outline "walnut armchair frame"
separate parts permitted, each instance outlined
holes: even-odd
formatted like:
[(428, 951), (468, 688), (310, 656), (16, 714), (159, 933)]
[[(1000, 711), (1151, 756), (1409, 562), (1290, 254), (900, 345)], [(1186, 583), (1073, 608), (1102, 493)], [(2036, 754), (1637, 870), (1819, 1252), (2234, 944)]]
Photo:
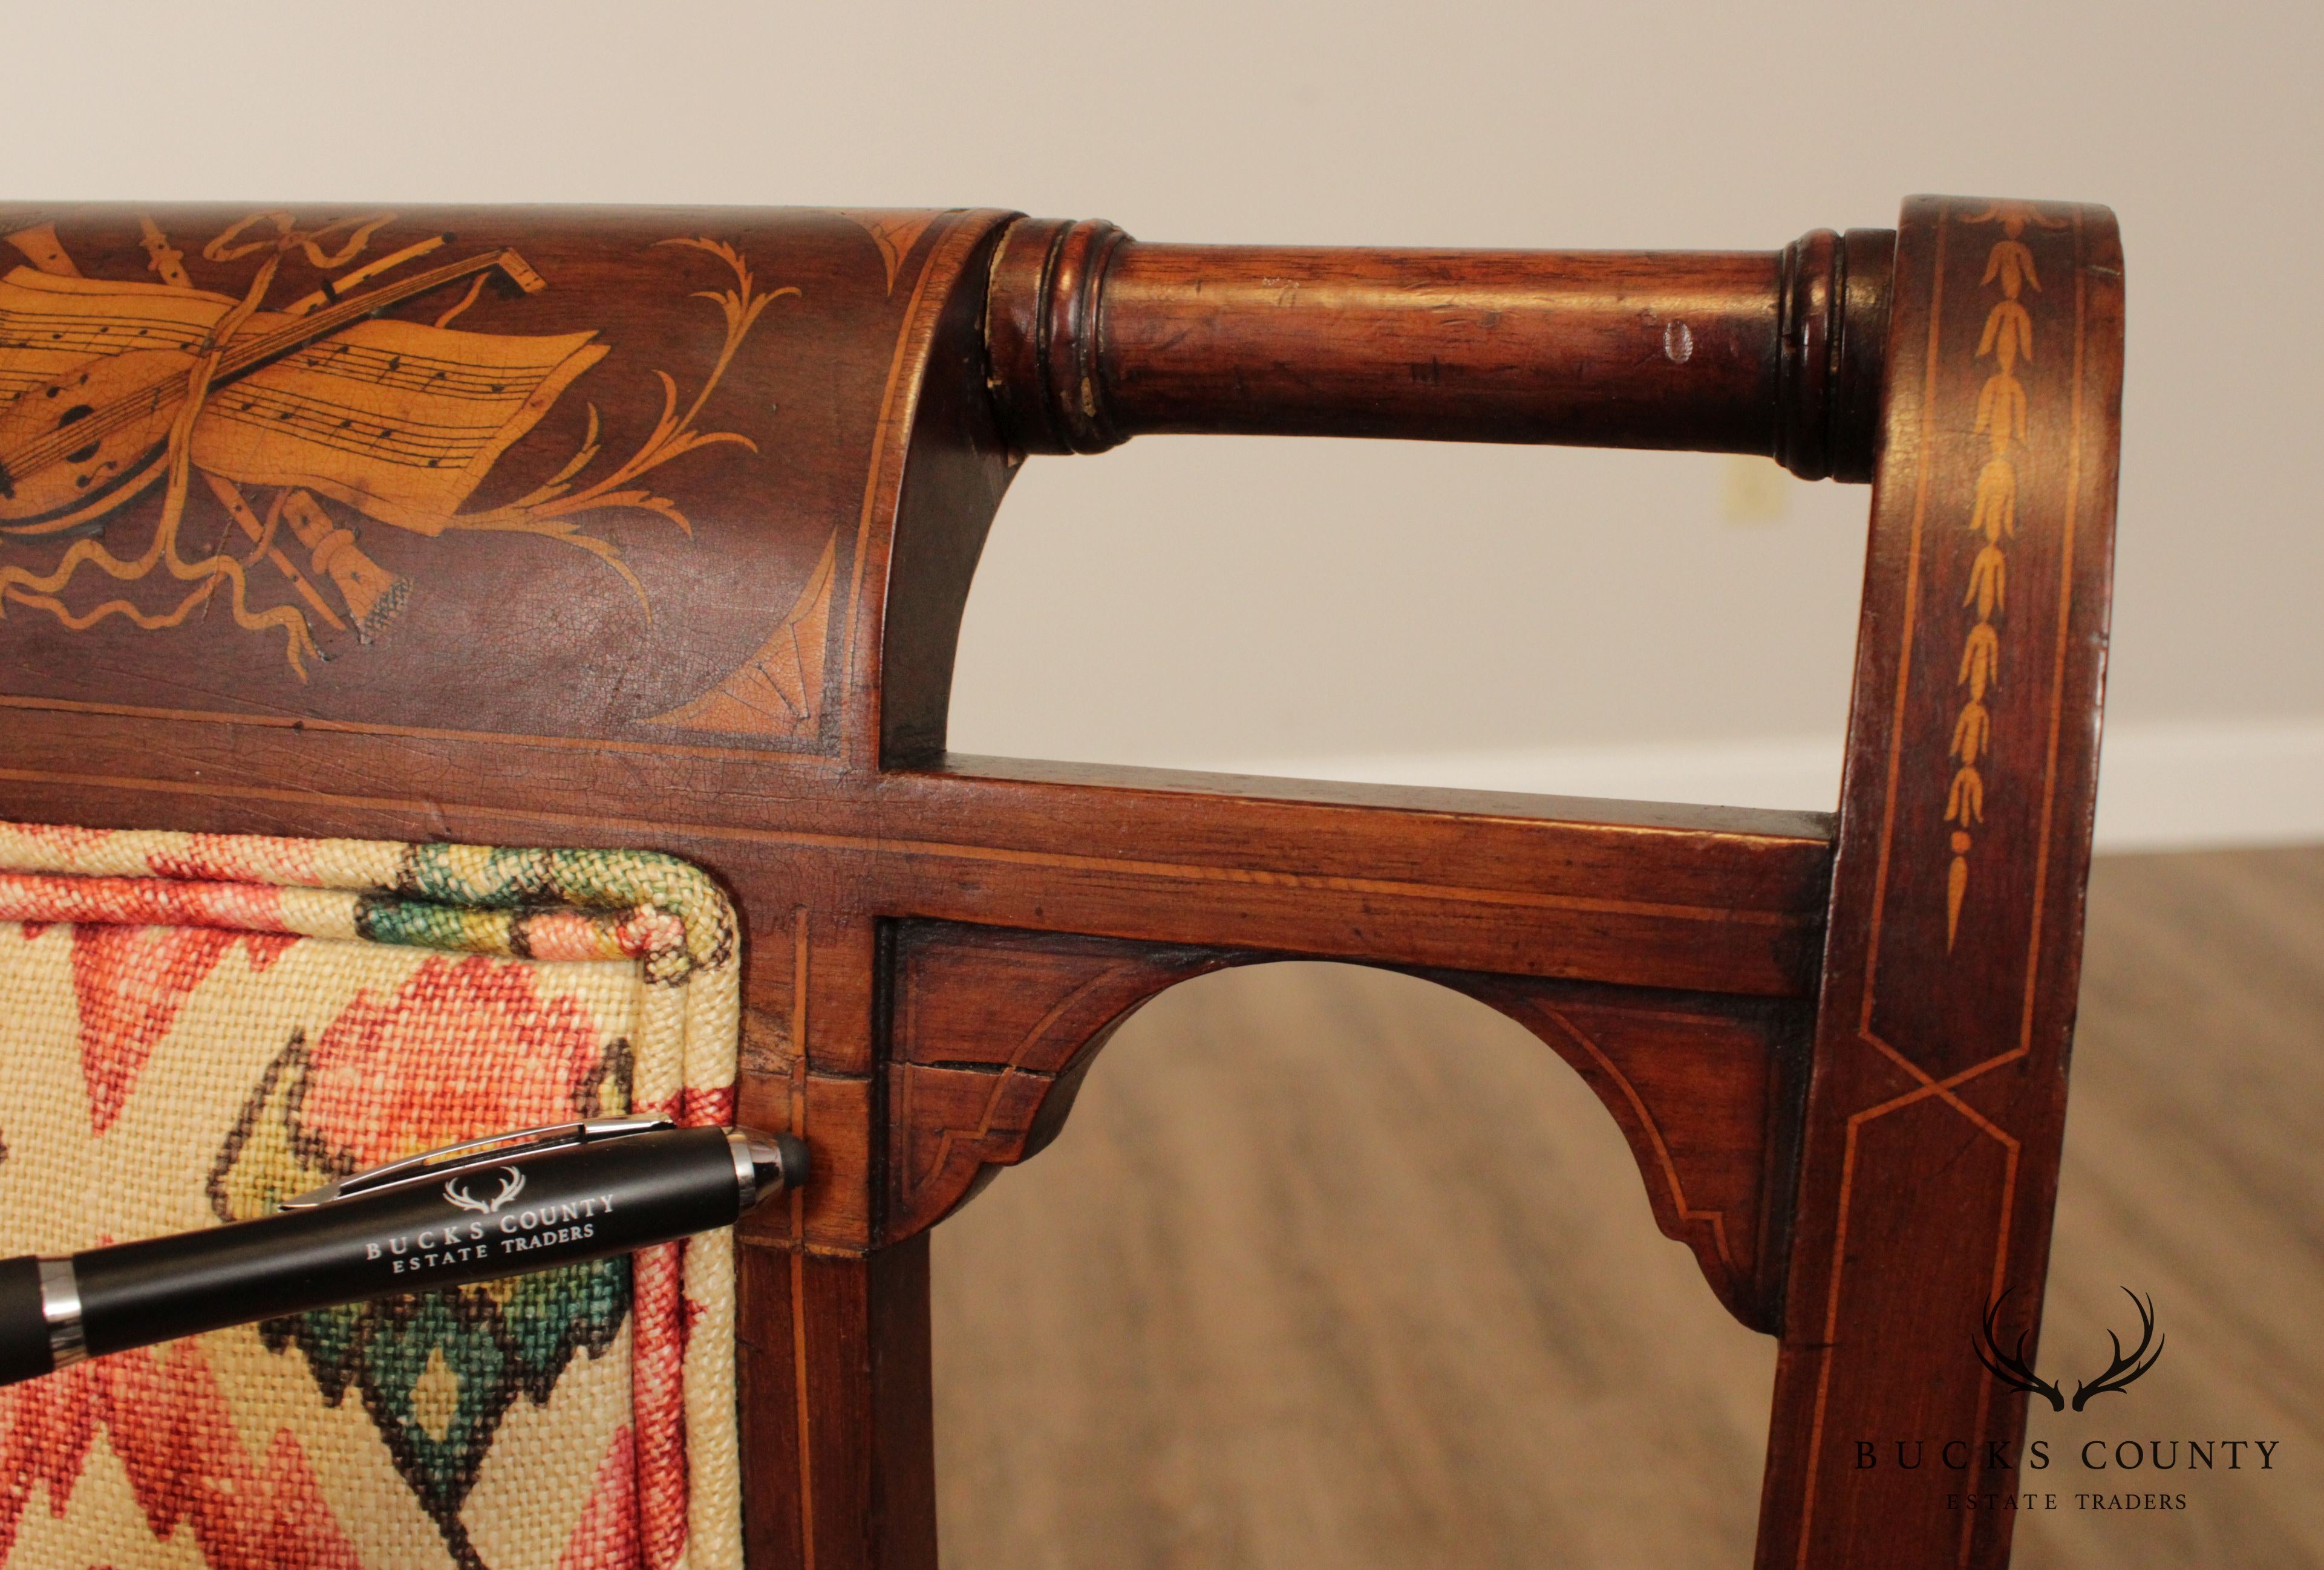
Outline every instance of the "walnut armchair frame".
[[(1395, 252), (1142, 245), (1110, 225), (989, 212), (521, 211), (246, 216), (213, 209), (0, 208), (0, 227), (31, 273), (154, 280), (298, 317), (410, 252), (516, 252), (519, 262), (380, 316), (553, 346), (466, 446), (415, 416), (317, 430), (300, 468), (235, 424), (290, 375), (207, 370), (208, 404), (80, 514), (0, 512), (0, 817), (109, 826), (661, 849), (700, 863), (730, 889), (748, 929), (740, 1118), (807, 1139), (816, 1180), (741, 1239), (746, 1526), (754, 1566), (922, 1570), (936, 1560), (926, 1235), (985, 1180), (1053, 1137), (1096, 1050), (1143, 1000), (1204, 970), (1291, 956), (1400, 968), (1513, 1016), (1582, 1075), (1627, 1136), (1663, 1231), (1692, 1250), (1720, 1303), (1781, 1345), (1758, 1545), (1762, 1566), (2003, 1565), (2011, 1513), (1951, 1511), (1926, 1474), (1854, 1470), (1859, 1437), (1962, 1438), (1979, 1461), (1953, 1491), (2009, 1490), (2025, 1409), (1974, 1356), (1969, 1337), (1997, 1300), (2004, 1339), (2037, 1327), (2058, 1166), (2092, 822), (2116, 473), (2123, 290), (2114, 220), (2098, 207), (1919, 197), (1891, 231), (1816, 232), (1777, 253)], [(956, 757), (944, 744), (954, 647), (977, 555), (1010, 480), (1028, 454), (1091, 453), (1158, 430), (1543, 441), (1766, 454), (1804, 477), (1871, 482), (1870, 531), (1842, 796), (1835, 815), (1333, 785)], [(170, 574), (99, 592), (83, 540)], [(290, 366), (374, 340), (275, 326)], [(364, 375), (392, 390), (425, 357), (379, 348)], [(210, 505), (224, 548), (189, 543)]]

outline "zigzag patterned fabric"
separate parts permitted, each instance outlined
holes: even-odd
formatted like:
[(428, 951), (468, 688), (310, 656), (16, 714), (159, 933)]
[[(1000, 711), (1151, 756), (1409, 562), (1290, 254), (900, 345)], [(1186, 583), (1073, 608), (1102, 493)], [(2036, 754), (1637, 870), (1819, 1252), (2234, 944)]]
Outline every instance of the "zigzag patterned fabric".
[[(694, 1125), (732, 1122), (738, 1027), (737, 932), (731, 905), (698, 868), (658, 854), (182, 834), (0, 823), (0, 1254), (55, 1253), (267, 1214), (280, 1198), (375, 1163), (463, 1138), (586, 1116), (650, 1113)], [(732, 1236), (723, 1232), (613, 1260), (273, 1320), (97, 1360), (0, 1391), (0, 1567), (207, 1566), (216, 1570), (724, 1570), (741, 1564)]]

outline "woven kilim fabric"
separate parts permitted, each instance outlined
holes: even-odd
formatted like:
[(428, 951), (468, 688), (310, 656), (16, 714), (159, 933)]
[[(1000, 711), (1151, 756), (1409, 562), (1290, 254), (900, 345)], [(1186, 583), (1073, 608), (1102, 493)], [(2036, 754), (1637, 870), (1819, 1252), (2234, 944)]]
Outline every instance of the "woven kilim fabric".
[[(267, 1214), (280, 1198), (372, 1164), (466, 1137), (591, 1116), (655, 1113), (693, 1125), (731, 1122), (738, 1023), (736, 931), (732, 907), (698, 869), (661, 855), (117, 831), (0, 823), (0, 1253), (58, 1253)], [(0, 1563), (12, 1570), (209, 1565), (214, 1570), (724, 1569), (741, 1562), (731, 1236), (721, 1232), (622, 1258), (261, 1323), (95, 1361), (0, 1391)]]

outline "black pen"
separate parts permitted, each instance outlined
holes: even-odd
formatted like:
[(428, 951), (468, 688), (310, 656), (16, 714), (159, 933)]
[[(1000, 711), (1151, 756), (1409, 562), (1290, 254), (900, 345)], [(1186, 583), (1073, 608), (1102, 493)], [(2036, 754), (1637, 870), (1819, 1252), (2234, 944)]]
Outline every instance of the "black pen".
[(491, 1280), (629, 1252), (728, 1225), (764, 1198), (806, 1180), (807, 1149), (798, 1139), (741, 1128), (678, 1127), (660, 1118), (619, 1118), (559, 1125), (470, 1141), (360, 1172), (286, 1201), (273, 1216), (56, 1257), (25, 1255), (0, 1262), (0, 1385), (40, 1376), (95, 1356), (257, 1320), (369, 1299)]

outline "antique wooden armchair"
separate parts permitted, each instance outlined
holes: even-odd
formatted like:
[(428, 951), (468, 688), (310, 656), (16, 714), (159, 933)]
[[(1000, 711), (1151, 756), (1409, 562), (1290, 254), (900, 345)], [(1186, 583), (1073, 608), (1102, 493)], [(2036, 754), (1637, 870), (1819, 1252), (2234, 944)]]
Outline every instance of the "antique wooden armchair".
[[(1144, 245), (1110, 225), (983, 211), (1, 209), (18, 280), (143, 280), (274, 313), (180, 343), (208, 412), (80, 449), (0, 439), (0, 819), (107, 827), (649, 849), (698, 863), (731, 894), (745, 929), (739, 1120), (803, 1134), (818, 1167), (809, 1189), (744, 1231), (739, 1332), (747, 1550), (754, 1565), (908, 1570), (936, 1562), (927, 1235), (983, 1182), (1053, 1136), (1097, 1047), (1141, 1001), (1200, 971), (1289, 956), (1397, 967), (1481, 999), (1523, 1023), (1587, 1079), (1627, 1135), (1663, 1231), (1691, 1248), (1720, 1303), (1782, 1343), (1758, 1548), (1763, 1566), (2002, 1565), (2012, 1514), (1948, 1509), (1947, 1493), (2012, 1491), (2024, 1404), (1972, 1348), (1990, 1306), (2004, 1345), (2038, 1324), (2060, 1146), (2092, 820), (2116, 470), (2123, 293), (2115, 222), (2098, 207), (1921, 197), (1890, 231), (1814, 232), (1777, 253), (1409, 252)], [(1018, 464), (1167, 430), (1554, 442), (1769, 454), (1800, 475), (1874, 484), (1843, 795), (1836, 815), (1317, 785), (962, 757), (945, 750), (954, 639), (982, 540)], [(262, 332), (273, 364), (368, 353), (369, 403), (262, 392), (235, 354)], [(338, 328), (352, 320), (447, 323), (505, 348), (448, 366)], [(1859, 1440), (1964, 1440), (1965, 1471), (1858, 1470)], [(452, 384), (494, 409), (462, 424)]]

